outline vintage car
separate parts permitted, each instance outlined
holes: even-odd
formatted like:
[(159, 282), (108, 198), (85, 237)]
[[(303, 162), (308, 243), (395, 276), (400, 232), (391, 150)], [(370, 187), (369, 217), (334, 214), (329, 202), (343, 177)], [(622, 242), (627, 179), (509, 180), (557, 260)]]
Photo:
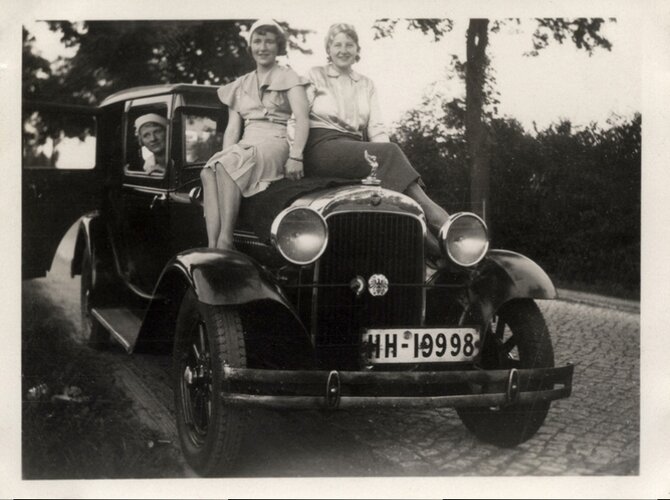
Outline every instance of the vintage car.
[[(314, 409), (454, 407), (467, 428), (482, 441), (509, 448), (530, 439), (542, 425), (553, 400), (570, 396), (573, 366), (555, 367), (550, 334), (535, 299), (554, 299), (557, 293), (548, 275), (530, 259), (511, 251), (490, 249), (486, 226), (480, 217), (468, 212), (454, 213), (439, 233), (445, 264), (429, 267), (425, 249), (426, 223), (421, 207), (405, 195), (381, 188), (373, 177), (360, 181), (325, 179), (283, 180), (244, 202), (235, 236), (234, 252), (207, 248), (199, 173), (208, 158), (221, 147), (228, 111), (217, 99), (215, 87), (179, 84), (136, 88), (111, 95), (96, 109), (24, 106), (25, 122), (72, 111), (96, 120), (95, 167), (90, 169), (23, 168), (24, 277), (43, 275), (63, 233), (75, 220), (78, 228), (71, 264), (71, 275), (81, 275), (81, 308), (89, 343), (99, 347), (114, 339), (129, 352), (154, 352), (172, 356), (174, 401), (181, 448), (189, 464), (202, 476), (231, 473), (248, 417), (253, 408)], [(143, 155), (133, 129), (134, 119), (149, 112), (167, 117), (167, 169), (158, 175), (142, 171)]]

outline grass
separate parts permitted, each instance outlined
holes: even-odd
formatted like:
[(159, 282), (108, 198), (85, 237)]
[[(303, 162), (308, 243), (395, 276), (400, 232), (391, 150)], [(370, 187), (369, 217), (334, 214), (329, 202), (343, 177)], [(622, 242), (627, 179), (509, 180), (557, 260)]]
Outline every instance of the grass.
[[(22, 463), (24, 479), (142, 478), (149, 477), (182, 477), (184, 473), (177, 451), (170, 445), (159, 444), (156, 434), (142, 425), (135, 416), (130, 401), (114, 384), (109, 358), (76, 342), (67, 334), (74, 324), (64, 319), (46, 299), (31, 291), (31, 300), (26, 302), (27, 295), (24, 290), (22, 349)], [(72, 386), (78, 387), (85, 399), (81, 402), (70, 402), (54, 400), (50, 397)], [(36, 400), (30, 400), (26, 397), (30, 388), (45, 383), (50, 394)]]

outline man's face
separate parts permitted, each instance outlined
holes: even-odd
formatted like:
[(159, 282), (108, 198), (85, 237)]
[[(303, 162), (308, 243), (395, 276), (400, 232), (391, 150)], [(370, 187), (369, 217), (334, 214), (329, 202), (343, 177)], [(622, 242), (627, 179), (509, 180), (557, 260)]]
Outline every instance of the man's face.
[(142, 145), (155, 155), (161, 155), (165, 152), (166, 142), (165, 140), (166, 136), (164, 127), (158, 124), (152, 123), (147, 123), (140, 127), (139, 138)]

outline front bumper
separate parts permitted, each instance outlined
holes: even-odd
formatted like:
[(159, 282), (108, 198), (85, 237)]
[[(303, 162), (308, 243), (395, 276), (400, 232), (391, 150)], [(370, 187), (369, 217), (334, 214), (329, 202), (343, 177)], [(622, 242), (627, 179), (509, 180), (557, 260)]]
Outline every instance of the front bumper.
[(494, 407), (554, 400), (568, 397), (571, 392), (573, 365), (554, 368), (405, 372), (374, 371), (366, 372), (357, 371), (277, 370), (268, 370), (224, 367), (224, 385), (221, 395), (226, 404), (238, 406), (295, 409), (325, 409), (379, 407), (412, 408), (465, 407)]

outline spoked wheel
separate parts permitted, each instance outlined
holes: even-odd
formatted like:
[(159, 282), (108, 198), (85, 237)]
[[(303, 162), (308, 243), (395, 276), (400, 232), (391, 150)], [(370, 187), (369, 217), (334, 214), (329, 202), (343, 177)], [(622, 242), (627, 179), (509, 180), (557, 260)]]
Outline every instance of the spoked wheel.
[(220, 393), (223, 383), (223, 366), (246, 367), (243, 332), (239, 315), (235, 309), (222, 306), (212, 306), (200, 303), (190, 290), (183, 299), (178, 316), (174, 352), (174, 387), (177, 422), (182, 451), (189, 465), (202, 476), (223, 475), (230, 471), (239, 451), (244, 425), (244, 411), (223, 404)]
[(88, 249), (85, 248), (82, 260), (81, 269), (80, 301), (82, 330), (83, 338), (89, 346), (98, 349), (104, 349), (110, 347), (110, 339), (109, 334), (105, 329), (91, 314), (92, 304), (94, 301), (94, 297), (97, 292), (94, 281), (93, 257)]
[[(547, 327), (541, 312), (535, 303), (529, 299), (519, 299), (505, 304), (491, 322), (482, 351), (481, 366), (485, 369), (536, 368), (554, 366), (553, 348)], [(502, 447), (513, 447), (531, 438), (539, 429), (545, 420), (551, 403), (539, 401), (528, 404), (518, 404), (501, 407), (469, 407), (457, 409), (458, 414), (466, 427), (481, 440)], [(533, 388), (527, 385), (519, 387), (521, 391), (538, 390), (545, 388), (537, 383)]]

